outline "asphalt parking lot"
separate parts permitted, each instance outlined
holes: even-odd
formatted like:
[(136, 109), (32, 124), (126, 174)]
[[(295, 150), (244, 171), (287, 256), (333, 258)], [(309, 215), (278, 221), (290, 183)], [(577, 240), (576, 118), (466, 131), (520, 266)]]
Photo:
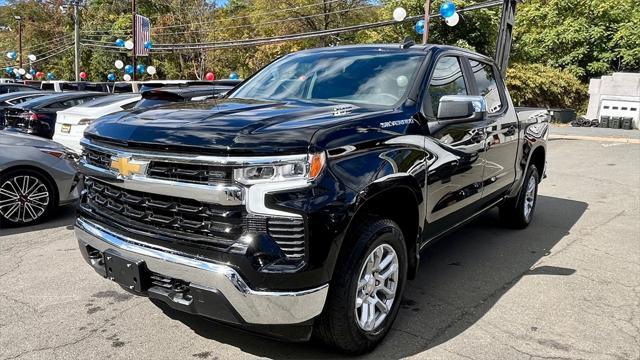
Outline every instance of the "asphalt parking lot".
[[(640, 355), (640, 143), (612, 139), (564, 137), (559, 130), (549, 144), (549, 177), (542, 183), (534, 223), (524, 231), (507, 230), (497, 225), (497, 212), (491, 212), (423, 253), (419, 277), (409, 284), (394, 328), (382, 345), (366, 358), (494, 359), (638, 359)], [(30, 228), (0, 230), (0, 358), (5, 359), (239, 359), (261, 357), (281, 359), (336, 358), (341, 356), (315, 344), (289, 344), (261, 338), (212, 322), (155, 305), (147, 299), (130, 295), (115, 284), (100, 277), (82, 260), (72, 231), (73, 209), (65, 207), (46, 223)]]

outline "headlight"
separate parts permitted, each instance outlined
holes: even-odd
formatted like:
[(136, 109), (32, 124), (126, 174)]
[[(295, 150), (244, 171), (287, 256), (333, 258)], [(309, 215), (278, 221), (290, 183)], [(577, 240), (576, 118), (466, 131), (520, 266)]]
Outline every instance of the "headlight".
[(71, 150), (67, 148), (64, 148), (64, 150), (55, 148), (39, 147), (35, 147), (42, 152), (57, 158), (61, 159), (70, 160), (74, 160), (74, 161), (78, 159), (78, 155), (76, 154)]
[(324, 153), (311, 154), (304, 160), (285, 163), (259, 165), (240, 168), (234, 170), (234, 179), (239, 182), (246, 185), (268, 182), (277, 182), (302, 179), (311, 180), (315, 179), (322, 172), (326, 158)]

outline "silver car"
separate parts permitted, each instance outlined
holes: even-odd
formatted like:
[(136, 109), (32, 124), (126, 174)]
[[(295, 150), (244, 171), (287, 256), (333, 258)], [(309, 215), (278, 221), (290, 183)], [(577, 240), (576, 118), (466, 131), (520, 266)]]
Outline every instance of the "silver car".
[(64, 147), (50, 140), (24, 134), (0, 130), (0, 228), (11, 226), (31, 225), (37, 223), (46, 217), (56, 206), (68, 204), (75, 201), (79, 196), (78, 177), (72, 152)]

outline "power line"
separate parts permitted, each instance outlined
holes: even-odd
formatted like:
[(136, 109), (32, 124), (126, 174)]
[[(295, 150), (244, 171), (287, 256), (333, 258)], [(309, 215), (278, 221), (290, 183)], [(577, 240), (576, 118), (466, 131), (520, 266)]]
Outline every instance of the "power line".
[(311, 7), (331, 4), (337, 2), (343, 2), (348, 0), (329, 0), (329, 1), (310, 4), (293, 7), (282, 9), (275, 10), (252, 14), (251, 15), (235, 16), (219, 19), (209, 20), (211, 21), (189, 23), (155, 27), (152, 29), (161, 29), (181, 27), (193, 25), (199, 25), (212, 23), (222, 21), (227, 21), (239, 19), (243, 19), (258, 16), (268, 15), (276, 13), (285, 12), (290, 12), (294, 10)]
[[(240, 28), (255, 27), (265, 25), (275, 24), (318, 17), (343, 13), (353, 11), (366, 9), (371, 8), (377, 8), (381, 5), (367, 5), (363, 6), (333, 11), (331, 12), (321, 13), (297, 17), (281, 19), (264, 22), (253, 24), (238, 25), (234, 26), (224, 27), (224, 30), (235, 29)], [(202, 30), (193, 30), (178, 32), (171, 32), (159, 33), (153, 34), (156, 36), (170, 35), (174, 35), (192, 33), (203, 33), (210, 32), (212, 33), (218, 30), (200, 29)]]
[(58, 43), (61, 41), (65, 41), (73, 36), (72, 34), (68, 34), (46, 41), (42, 42), (32, 47), (28, 47), (23, 50), (28, 51), (26, 52), (32, 51), (37, 49), (38, 50), (52, 46), (57, 46), (58, 44), (51, 44), (53, 43)]
[(60, 54), (73, 48), (73, 45), (70, 45), (66, 47), (66, 48), (55, 53), (42, 58), (36, 60), (31, 63), (37, 63), (45, 60), (53, 56), (59, 55)]
[(51, 48), (39, 54), (33, 54), (36, 55), (37, 60), (42, 57), (50, 54), (57, 51), (66, 46), (69, 45), (73, 44), (73, 41), (67, 41), (63, 43), (63, 44), (56, 47)]
[[(157, 44), (151, 51), (158, 52), (164, 50), (194, 50), (217, 49), (230, 48), (242, 46), (252, 46), (276, 43), (293, 40), (298, 40), (331, 35), (387, 26), (393, 25), (403, 22), (414, 21), (423, 19), (425, 15), (417, 15), (406, 18), (400, 22), (393, 20), (388, 20), (370, 23), (348, 26), (340, 28), (315, 31), (277, 36), (252, 39), (220, 41), (221, 42), (170, 44)], [(502, 5), (503, 0), (491, 0), (483, 3), (472, 5), (458, 10), (458, 12), (463, 12), (488, 8), (496, 6)], [(431, 14), (428, 18), (437, 18), (440, 14)]]

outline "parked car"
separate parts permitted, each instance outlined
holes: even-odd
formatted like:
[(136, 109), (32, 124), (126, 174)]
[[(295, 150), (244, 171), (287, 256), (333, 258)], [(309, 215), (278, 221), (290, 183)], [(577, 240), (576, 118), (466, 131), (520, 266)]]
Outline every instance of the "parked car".
[(15, 83), (4, 83), (0, 84), (0, 94), (12, 93), (14, 92), (31, 91), (38, 90), (38, 89), (27, 85)]
[(9, 107), (13, 106), (38, 97), (47, 95), (50, 93), (39, 91), (23, 91), (19, 92), (16, 92), (0, 95), (0, 129), (3, 129), (5, 125), (4, 122), (4, 110)]
[(124, 110), (131, 109), (141, 98), (141, 94), (128, 93), (124, 93), (100, 97), (94, 100), (58, 112), (53, 140), (79, 153), (81, 152), (80, 140), (87, 126), (101, 116)]
[(221, 96), (234, 87), (227, 85), (184, 85), (182, 86), (167, 86), (145, 90), (141, 92), (142, 98), (135, 106), (134, 109), (139, 109), (172, 103), (178, 103), (190, 101), (199, 101)]
[(108, 116), (92, 124), (85, 133), (80, 169), (86, 175), (75, 230), (83, 257), (99, 273), (130, 291), (166, 303), (170, 307), (289, 340), (306, 340), (312, 335), (344, 352), (355, 354), (372, 350), (392, 328), (405, 290), (417, 271), (421, 251), (474, 218), (496, 206), (505, 225), (524, 229), (533, 219), (538, 186), (545, 173), (548, 124), (536, 116), (519, 117), (493, 60), (465, 49), (436, 45), (391, 44), (322, 48), (293, 53), (271, 63), (221, 99), (160, 107)]
[(79, 195), (79, 184), (74, 156), (69, 150), (52, 141), (24, 134), (0, 130), (0, 227), (33, 225), (41, 221), (58, 206), (66, 205), (75, 201)]
[(8, 108), (4, 109), (5, 124), (6, 128), (12, 128), (18, 131), (27, 133), (51, 139), (54, 133), (57, 112), (95, 99), (99, 97), (107, 95), (107, 93), (91, 92), (78, 92), (57, 93), (36, 98)]
[(89, 91), (106, 92), (110, 92), (109, 83), (103, 82), (93, 82), (79, 81), (81, 82), (58, 80), (51, 81), (42, 81), (40, 84), (40, 90), (59, 92), (70, 91)]

